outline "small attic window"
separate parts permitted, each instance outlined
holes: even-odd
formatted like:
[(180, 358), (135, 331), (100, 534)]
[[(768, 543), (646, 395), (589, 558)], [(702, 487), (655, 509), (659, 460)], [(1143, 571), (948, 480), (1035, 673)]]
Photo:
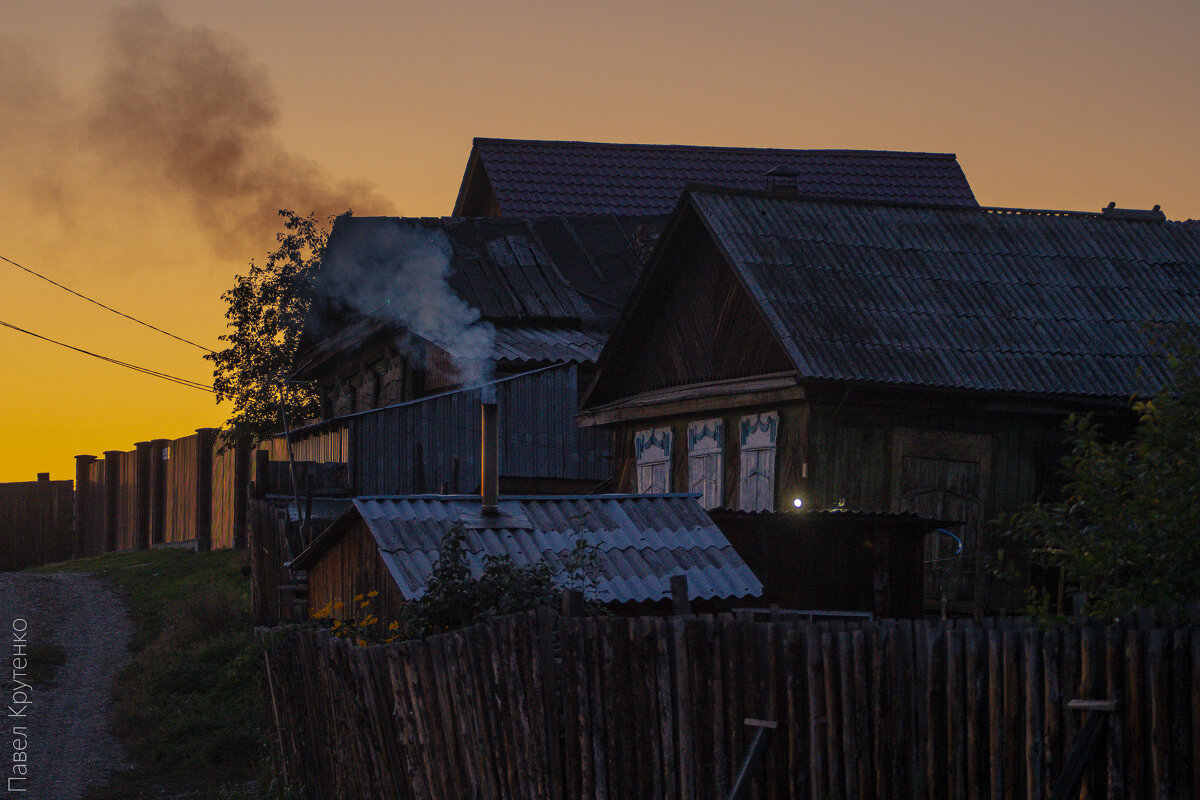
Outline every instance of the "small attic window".
[(641, 494), (666, 494), (670, 489), (670, 459), (672, 440), (671, 428), (655, 428), (636, 432), (634, 439), (637, 470), (637, 491)]

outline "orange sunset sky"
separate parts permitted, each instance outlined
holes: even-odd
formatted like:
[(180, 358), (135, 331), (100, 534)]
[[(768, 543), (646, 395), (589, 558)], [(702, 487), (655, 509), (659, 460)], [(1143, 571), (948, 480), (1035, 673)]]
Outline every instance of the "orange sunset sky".
[[(448, 215), (474, 136), (803, 148), (855, 148), (955, 152), (982, 204), (1097, 211), (1111, 200), (1133, 208), (1161, 204), (1170, 219), (1200, 218), (1199, 2), (756, 2), (386, 2), (240, 1), (125, 3), (0, 0), (0, 253), (98, 300), (212, 348), (224, 329), (222, 291), (273, 243), (276, 207), (364, 214)], [(157, 380), (0, 328), (0, 481), (74, 477), (74, 454), (130, 449), (139, 440), (180, 437), (224, 418), (209, 394)], [(0, 320), (99, 353), (190, 379), (210, 382), (211, 370), (198, 350), (111, 315), (0, 261)]]

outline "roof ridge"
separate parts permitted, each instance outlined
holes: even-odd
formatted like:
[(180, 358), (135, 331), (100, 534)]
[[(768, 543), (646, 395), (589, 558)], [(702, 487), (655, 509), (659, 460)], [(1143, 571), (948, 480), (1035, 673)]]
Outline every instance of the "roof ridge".
[(698, 151), (756, 153), (790, 153), (812, 155), (848, 156), (888, 156), (906, 158), (918, 158), (957, 159), (956, 153), (945, 152), (832, 148), (791, 148), (655, 143), (615, 142), (597, 142), (577, 140), (552, 140), (475, 137), (473, 142), (476, 146), (482, 143), (523, 145), (578, 146), (618, 149), (687, 150)]
[(804, 202), (837, 205), (873, 206), (966, 212), (998, 215), (1095, 218), (1115, 222), (1150, 223), (1160, 225), (1165, 223), (1181, 225), (1195, 224), (1200, 221), (1189, 220), (1153, 219), (1116, 217), (1099, 212), (1064, 209), (1049, 209), (991, 206), (972, 206), (911, 200), (893, 200), (874, 198), (857, 198), (810, 194), (784, 195), (770, 189), (749, 189), (711, 184), (687, 184), (684, 193), (728, 195), (754, 197), (785, 202)]

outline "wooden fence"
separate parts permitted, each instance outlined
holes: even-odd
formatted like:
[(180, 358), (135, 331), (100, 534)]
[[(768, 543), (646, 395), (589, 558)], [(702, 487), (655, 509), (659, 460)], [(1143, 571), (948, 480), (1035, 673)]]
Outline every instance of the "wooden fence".
[(0, 571), (18, 570), (30, 566), (65, 560), (71, 557), (74, 547), (72, 500), (72, 485), (70, 481), (49, 481), (47, 476), (39, 481), (0, 483)]
[(747, 798), (863, 799), (876, 798), (1045, 800), (1087, 715), (1067, 706), (1073, 698), (1117, 700), (1103, 740), (1082, 781), (1083, 798), (1200, 798), (1200, 637), (1194, 625), (1169, 629), (1075, 626), (1043, 631), (1025, 620), (968, 624), (891, 621), (862, 623), (760, 623), (707, 617), (659, 618), (565, 618), (545, 611), (504, 618), (422, 641), (359, 648), (319, 631), (290, 628), (262, 632), (266, 681), (284, 772), (315, 798), (648, 798), (713, 800), (725, 798), (751, 743), (747, 717), (777, 722)]

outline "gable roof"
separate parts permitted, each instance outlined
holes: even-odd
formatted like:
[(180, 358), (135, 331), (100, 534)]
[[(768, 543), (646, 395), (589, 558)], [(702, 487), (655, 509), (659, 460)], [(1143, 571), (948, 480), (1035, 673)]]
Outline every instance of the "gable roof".
[[(335, 221), (304, 327), (302, 352), (324, 343), (324, 350), (341, 350), (386, 328), (391, 295), (416, 291), (413, 286), (400, 284), (406, 263), (431, 254), (444, 254), (448, 261), (446, 279), (455, 296), (502, 330), (496, 340), (503, 357), (524, 361), (593, 359), (603, 341), (602, 334), (616, 317), (640, 271), (639, 239), (659, 229), (662, 220), (610, 216), (485, 219), (441, 218), (343, 217)], [(504, 327), (531, 329), (507, 334)]]
[(531, 565), (543, 559), (558, 569), (580, 539), (597, 548), (595, 599), (604, 602), (652, 602), (670, 598), (670, 576), (687, 575), (690, 599), (723, 599), (762, 595), (762, 584), (691, 495), (617, 495), (500, 497), (498, 518), (491, 522), (480, 514), (479, 496), (428, 495), (396, 497), (364, 497), (355, 499), (354, 508), (325, 531), (294, 562), (295, 567), (309, 569), (330, 545), (360, 519), (365, 523), (395, 583), (406, 600), (419, 599), (438, 558), (443, 537), (457, 524), (467, 525), (467, 559), (476, 577), (482, 572), (486, 556), (509, 556), (518, 567)]
[(973, 206), (978, 203), (954, 154), (855, 150), (811, 150), (627, 144), (475, 138), (453, 215), (625, 214), (644, 215), (669, 214), (687, 184), (704, 183), (744, 189), (765, 189), (768, 171), (777, 170), (777, 177), (802, 194), (855, 199), (914, 201)]
[[(697, 216), (782, 346), (802, 379), (1121, 399), (1158, 390), (1169, 377), (1145, 326), (1200, 325), (1200, 223), (1164, 221), (1159, 214), (1111, 214), (980, 208), (974, 209), (777, 197), (759, 193), (697, 188), (686, 194), (677, 213)], [(663, 260), (659, 249), (601, 358), (601, 369), (593, 388), (605, 379), (604, 368), (631, 316), (647, 312), (639, 294)]]

